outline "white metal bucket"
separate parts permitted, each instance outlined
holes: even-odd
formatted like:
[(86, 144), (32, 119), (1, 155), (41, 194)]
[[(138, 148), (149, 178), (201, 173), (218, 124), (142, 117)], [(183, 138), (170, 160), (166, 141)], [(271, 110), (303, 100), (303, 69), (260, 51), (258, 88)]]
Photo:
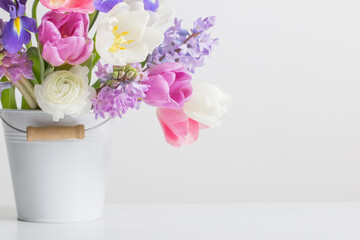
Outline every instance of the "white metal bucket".
[[(54, 223), (78, 222), (95, 220), (102, 217), (106, 184), (108, 162), (113, 131), (115, 127), (115, 120), (96, 119), (92, 113), (78, 118), (67, 117), (59, 122), (53, 122), (51, 116), (41, 111), (1, 110), (0, 115), (3, 121), (4, 130), (8, 156), (10, 165), (18, 214), (18, 218), (23, 221)], [(85, 124), (85, 140), (70, 140), (46, 142), (27, 142), (26, 131), (27, 126), (39, 127), (50, 126), (73, 126), (80, 124)]]

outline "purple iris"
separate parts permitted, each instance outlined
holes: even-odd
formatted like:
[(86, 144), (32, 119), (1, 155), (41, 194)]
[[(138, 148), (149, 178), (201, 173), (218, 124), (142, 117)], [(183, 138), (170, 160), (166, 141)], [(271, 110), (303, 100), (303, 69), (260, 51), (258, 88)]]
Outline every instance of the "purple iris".
[[(108, 12), (116, 5), (121, 2), (123, 2), (123, 0), (95, 0), (93, 3), (95, 7), (98, 11), (107, 13)], [(159, 0), (143, 0), (145, 10), (147, 10), (155, 12), (158, 10), (159, 6)]]
[(93, 3), (95, 7), (98, 11), (107, 13), (108, 12), (116, 5), (121, 2), (123, 2), (123, 0), (95, 0)]
[(31, 40), (31, 36), (30, 32), (37, 32), (36, 20), (25, 16), (26, 4), (27, 0), (17, 0), (17, 4), (10, 0), (0, 0), (0, 7), (6, 11), (10, 13), (10, 21), (6, 23), (3, 33), (2, 39), (2, 43), (6, 51), (11, 54), (15, 54), (21, 50), (24, 44), (28, 44)]
[(144, 8), (147, 10), (155, 12), (158, 10), (159, 6), (159, 0), (146, 0), (142, 1), (144, 2)]

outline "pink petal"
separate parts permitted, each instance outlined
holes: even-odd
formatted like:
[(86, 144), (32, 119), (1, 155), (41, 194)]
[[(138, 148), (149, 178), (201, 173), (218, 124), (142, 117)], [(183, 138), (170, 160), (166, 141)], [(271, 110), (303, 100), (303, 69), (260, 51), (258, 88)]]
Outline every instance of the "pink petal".
[(179, 72), (177, 71), (187, 72), (187, 70), (185, 66), (179, 63), (175, 62), (170, 62), (172, 63), (166, 63), (158, 65), (155, 66), (150, 69), (149, 75), (156, 75), (165, 72)]
[(74, 58), (74, 56), (70, 57), (72, 58), (67, 59), (67, 62), (71, 65), (78, 65), (84, 63), (91, 55), (93, 51), (94, 47), (93, 41), (90, 39), (88, 39), (86, 44), (84, 48), (83, 46), (83, 51), (80, 53), (78, 57)]
[(51, 43), (47, 42), (44, 47), (43, 50), (42, 55), (44, 59), (52, 65), (55, 66), (60, 66), (66, 62), (61, 58), (57, 48), (51, 45)]
[(52, 22), (44, 21), (39, 28), (39, 39), (41, 44), (44, 45), (45, 45), (45, 43), (49, 41), (50, 43), (57, 41), (61, 39), (61, 35), (59, 31), (56, 27)]
[(157, 112), (158, 117), (164, 133), (166, 141), (173, 146), (178, 147), (185, 145), (189, 145), (195, 142), (199, 138), (200, 125), (198, 122), (187, 117), (183, 110), (159, 108)]
[(145, 84), (148, 84), (150, 87), (149, 92), (148, 90), (147, 95), (144, 99), (144, 102), (150, 105), (155, 106), (161, 106), (165, 103), (166, 103), (170, 102), (169, 93), (169, 87), (166, 81), (162, 76), (159, 75), (155, 76), (150, 76), (148, 80), (142, 82)]
[(65, 3), (57, 7), (54, 7), (50, 4), (51, 0), (40, 0), (41, 3), (46, 7), (52, 10), (57, 10), (63, 12), (74, 12), (87, 13), (91, 13), (95, 11), (95, 8), (93, 4), (93, 0), (68, 0), (64, 2)]

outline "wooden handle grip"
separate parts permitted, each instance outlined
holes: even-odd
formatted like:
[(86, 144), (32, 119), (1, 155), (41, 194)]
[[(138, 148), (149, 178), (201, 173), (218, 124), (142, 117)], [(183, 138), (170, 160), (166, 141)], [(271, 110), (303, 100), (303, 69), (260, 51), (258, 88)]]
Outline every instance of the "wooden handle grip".
[(80, 140), (85, 138), (85, 126), (83, 125), (78, 125), (74, 126), (62, 126), (40, 127), (27, 127), (27, 138), (28, 142), (41, 141), (57, 141), (71, 139), (78, 139)]

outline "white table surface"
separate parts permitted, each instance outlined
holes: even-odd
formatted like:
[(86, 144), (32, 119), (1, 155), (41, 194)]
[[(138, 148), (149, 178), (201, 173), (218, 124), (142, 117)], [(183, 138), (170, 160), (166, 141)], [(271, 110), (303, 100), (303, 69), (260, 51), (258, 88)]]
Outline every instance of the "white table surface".
[(0, 240), (7, 240), (148, 240), (334, 240), (360, 240), (360, 203), (292, 203), (286, 204), (275, 203), (271, 204), (227, 204), (155, 205), (106, 205), (104, 219), (94, 222), (75, 224), (36, 224), (17, 221), (15, 209), (11, 207), (0, 207)]

